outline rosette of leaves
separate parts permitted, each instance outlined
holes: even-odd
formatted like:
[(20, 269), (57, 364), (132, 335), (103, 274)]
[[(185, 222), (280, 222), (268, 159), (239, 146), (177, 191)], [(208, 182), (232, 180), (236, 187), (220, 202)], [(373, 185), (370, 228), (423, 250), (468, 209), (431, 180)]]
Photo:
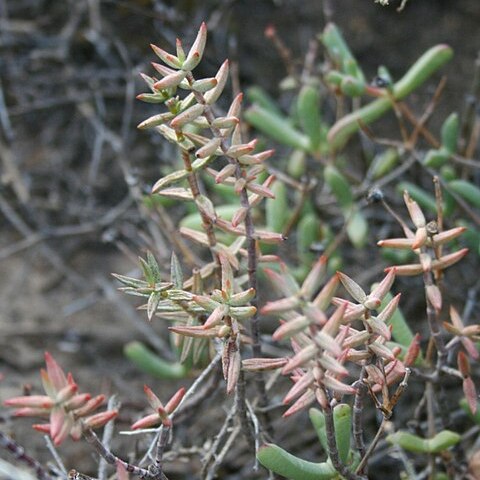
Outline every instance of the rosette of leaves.
[[(241, 292), (238, 288), (231, 265), (226, 256), (219, 255), (221, 266), (221, 288), (212, 290), (208, 295), (199, 291), (202, 287), (201, 277), (193, 275), (192, 291), (185, 290), (187, 282), (183, 282), (183, 274), (176, 256), (172, 255), (171, 274), (171, 282), (161, 282), (159, 266), (152, 254), (147, 254), (147, 260), (141, 260), (145, 280), (140, 280), (115, 274), (115, 277), (127, 286), (120, 289), (128, 293), (149, 298), (146, 307), (150, 320), (154, 315), (176, 323), (168, 329), (173, 333), (181, 336), (184, 340), (178, 345), (181, 349), (180, 361), (185, 361), (192, 353), (194, 364), (198, 361), (201, 354), (213, 338), (223, 342), (223, 355), (224, 375), (227, 382), (227, 393), (234, 390), (240, 369), (240, 342), (247, 339), (243, 333), (244, 329), (242, 322), (251, 318), (256, 312), (256, 308), (248, 303), (255, 297), (255, 289), (249, 288)], [(155, 301), (150, 300), (155, 294)]]
[[(282, 374), (290, 375), (294, 384), (283, 399), (283, 403), (291, 405), (283, 415), (289, 416), (317, 402), (323, 411), (311, 411), (311, 418), (319, 434), (320, 440), (329, 457), (326, 462), (318, 463), (307, 462), (290, 454), (277, 445), (267, 444), (259, 450), (258, 459), (264, 466), (288, 478), (366, 478), (356, 473), (359, 459), (350, 452), (350, 438), (353, 426), (350, 417), (350, 405), (341, 403), (345, 396), (358, 394), (358, 384), (347, 380), (356, 369), (352, 366), (363, 367), (365, 374), (362, 381), (367, 386), (376, 406), (386, 418), (390, 417), (393, 409), (406, 384), (409, 372), (407, 366), (413, 364), (420, 351), (418, 336), (414, 337), (402, 361), (399, 357), (401, 348), (387, 344), (392, 332), (387, 324), (391, 319), (398, 305), (399, 295), (393, 298), (377, 314), (395, 279), (395, 270), (390, 270), (383, 280), (367, 294), (354, 280), (340, 272), (323, 285), (327, 261), (326, 257), (321, 257), (316, 263), (302, 285), (298, 285), (293, 277), (283, 265), (281, 273), (266, 270), (275, 288), (285, 298), (267, 303), (260, 312), (281, 316), (281, 325), (274, 333), (274, 339), (289, 338), (294, 354), (286, 358), (256, 358), (243, 360), (243, 368), (249, 372), (282, 368)], [(355, 301), (349, 301), (333, 296), (340, 282)], [(391, 385), (399, 382), (404, 377), (391, 397), (389, 390)], [(331, 304), (336, 307), (329, 316), (325, 313)], [(382, 402), (376, 396), (380, 391), (382, 395)]]
[(198, 339), (219, 339), (222, 344), (222, 363), (224, 377), (227, 383), (227, 393), (231, 393), (236, 386), (241, 366), (241, 359), (240, 346), (242, 341), (249, 341), (244, 334), (244, 328), (242, 322), (251, 318), (256, 312), (256, 307), (248, 304), (255, 296), (255, 290), (251, 288), (243, 291), (235, 291), (236, 284), (230, 264), (224, 256), (220, 256), (222, 281), (220, 289), (215, 289), (208, 295), (192, 295), (192, 301), (203, 309), (205, 321), (198, 325), (190, 325), (169, 327), (171, 331), (183, 336)]
[(465, 227), (457, 227), (444, 231), (439, 231), (439, 222), (434, 220), (427, 222), (425, 215), (417, 202), (405, 190), (404, 200), (412, 222), (416, 231), (412, 231), (402, 220), (401, 225), (406, 238), (393, 238), (379, 241), (378, 246), (383, 247), (412, 250), (418, 257), (418, 263), (406, 265), (397, 265), (388, 269), (395, 269), (396, 275), (416, 275), (420, 274), (427, 275), (425, 287), (427, 299), (438, 312), (441, 308), (442, 300), (441, 292), (433, 280), (427, 278), (432, 272), (436, 280), (443, 270), (461, 260), (468, 252), (468, 248), (463, 248), (448, 254), (443, 254), (443, 246), (458, 237), (465, 231)]
[[(386, 324), (391, 318), (398, 304), (399, 296), (393, 298), (379, 314), (374, 314), (391, 288), (395, 275), (392, 269), (368, 296), (359, 285), (346, 275), (339, 272), (320, 289), (325, 275), (327, 259), (321, 256), (300, 288), (284, 266), (281, 273), (267, 270), (273, 285), (285, 297), (280, 300), (269, 302), (262, 308), (261, 313), (279, 315), (282, 319), (281, 326), (274, 332), (273, 338), (277, 340), (290, 338), (294, 353), (293, 357), (286, 359), (245, 359), (243, 365), (246, 370), (261, 370), (282, 368), (282, 374), (292, 374), (294, 385), (284, 398), (284, 403), (295, 402), (283, 415), (288, 416), (308, 406), (316, 400), (325, 409), (333, 397), (339, 402), (344, 394), (355, 394), (356, 388), (343, 380), (350, 375), (347, 362), (362, 365), (378, 362), (379, 368), (372, 365), (367, 369), (367, 380), (372, 384), (372, 390), (382, 391), (388, 396), (388, 386), (397, 381), (406, 372), (405, 363), (412, 364), (419, 352), (417, 337), (413, 340), (403, 362), (398, 358), (401, 348), (393, 348), (385, 342), (390, 339), (390, 329)], [(340, 281), (357, 303), (333, 297)], [(329, 317), (324, 313), (331, 304), (337, 307)], [(363, 328), (354, 328), (354, 322), (360, 322)]]
[(19, 417), (35, 417), (48, 419), (48, 423), (34, 424), (33, 428), (50, 436), (55, 445), (59, 445), (70, 435), (73, 440), (78, 440), (85, 429), (92, 429), (101, 427), (117, 416), (118, 410), (109, 410), (99, 413), (94, 413), (105, 401), (105, 395), (100, 395), (93, 397), (88, 393), (78, 393), (78, 386), (69, 372), (67, 376), (49, 352), (45, 352), (46, 370), (42, 369), (41, 374), (42, 382), (46, 395), (30, 395), (10, 398), (4, 401), (4, 406), (17, 408), (12, 415)]

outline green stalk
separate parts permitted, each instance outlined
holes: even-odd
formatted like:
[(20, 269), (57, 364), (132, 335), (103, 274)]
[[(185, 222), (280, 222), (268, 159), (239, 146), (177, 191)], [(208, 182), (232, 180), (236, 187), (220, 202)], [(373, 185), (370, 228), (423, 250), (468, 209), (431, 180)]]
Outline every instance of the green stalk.
[(393, 107), (393, 102), (401, 100), (419, 87), (434, 73), (448, 61), (453, 57), (453, 51), (449, 46), (441, 44), (431, 48), (420, 57), (407, 72), (394, 86), (392, 92), (384, 97), (380, 98), (342, 118), (332, 126), (328, 134), (328, 141), (332, 151), (336, 151), (344, 146), (352, 134), (359, 130), (362, 125), (368, 125), (376, 120)]

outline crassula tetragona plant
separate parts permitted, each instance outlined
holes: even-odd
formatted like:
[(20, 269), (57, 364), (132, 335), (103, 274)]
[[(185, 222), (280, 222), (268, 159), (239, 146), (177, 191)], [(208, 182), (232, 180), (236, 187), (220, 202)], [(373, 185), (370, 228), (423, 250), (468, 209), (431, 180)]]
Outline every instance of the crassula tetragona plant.
[[(242, 432), (260, 463), (273, 473), (294, 479), (367, 479), (370, 475), (368, 463), (383, 433), (388, 430), (387, 441), (402, 452), (428, 455), (431, 478), (442, 478), (444, 471), (458, 479), (466, 467), (451, 449), (461, 441), (461, 435), (449, 429), (449, 420), (432, 426), (434, 388), (442, 392), (441, 378), (448, 375), (461, 381), (469, 413), (477, 416), (477, 397), (470, 361), (478, 360), (479, 327), (464, 324), (456, 309), (450, 306), (450, 322), (440, 322), (444, 302), (441, 287), (444, 270), (464, 258), (468, 249), (454, 247), (450, 253), (442, 252), (446, 243), (453, 242), (466, 230), (462, 225), (444, 230), (439, 187), (437, 218), (429, 222), (417, 202), (405, 190), (404, 199), (414, 230), (389, 207), (380, 191), (373, 194), (399, 222), (406, 237), (380, 240), (378, 246), (406, 250), (418, 259), (416, 263), (390, 266), (379, 283), (367, 290), (344, 272), (331, 273), (331, 258), (326, 253), (296, 273), (267, 246), (287, 239), (282, 233), (262, 226), (263, 199), (275, 202), (275, 177), (299, 185), (266, 163), (274, 151), (257, 149), (259, 141), (247, 139), (241, 120), (242, 94), (238, 94), (224, 111), (217, 104), (227, 84), (230, 64), (226, 60), (213, 77), (199, 78), (193, 73), (202, 60), (207, 38), (207, 27), (203, 23), (188, 53), (179, 39), (174, 54), (152, 45), (162, 63), (153, 63), (155, 76), (141, 74), (151, 92), (138, 95), (140, 100), (165, 107), (139, 124), (139, 129), (153, 129), (178, 147), (181, 164), (154, 183), (152, 194), (192, 205), (200, 221), (196, 228), (184, 225), (178, 232), (208, 259), (191, 267), (187, 276), (176, 254), (172, 255), (169, 281), (163, 281), (163, 268), (149, 251), (141, 264), (144, 279), (115, 274), (125, 292), (144, 298), (148, 319), (166, 321), (182, 362), (190, 362), (192, 374), (199, 375), (188, 389), (180, 388), (165, 405), (147, 385), (144, 390), (152, 411), (132, 424), (132, 429), (154, 435), (146, 464), (132, 464), (113, 454), (92, 430), (114, 420), (118, 413), (116, 407), (94, 414), (106, 397), (79, 393), (71, 374), (67, 376), (48, 352), (45, 356), (47, 366), (41, 377), (46, 395), (21, 396), (5, 400), (5, 406), (17, 408), (12, 415), (48, 418), (48, 422), (33, 427), (49, 435), (56, 446), (71, 436), (75, 441), (83, 436), (107, 463), (115, 467), (117, 480), (126, 480), (129, 475), (151, 479), (166, 479), (164, 452), (171, 442), (174, 417), (221, 362), (227, 399), (235, 397), (224, 425), (219, 428), (211, 455), (206, 455), (200, 478), (213, 478), (226, 451), (217, 451), (236, 421), (236, 435)], [(365, 236), (366, 222), (354, 200), (350, 185), (334, 164), (350, 137), (392, 109), (451, 57), (451, 50), (444, 44), (427, 51), (399, 82), (393, 83), (386, 72), (370, 86), (335, 25), (329, 24), (321, 37), (330, 59), (322, 81), (334, 95), (377, 97), (371, 103), (339, 119), (329, 128), (305, 99), (318, 99), (315, 83), (300, 86), (301, 123), (305, 133), (297, 134), (290, 123), (263, 107), (251, 110), (249, 117), (262, 131), (318, 159), (328, 155), (328, 160), (317, 166), (338, 203), (352, 244), (360, 249), (365, 243), (352, 226), (360, 227)], [(293, 455), (273, 443), (274, 434), (269, 410), (271, 385), (260, 372), (279, 370), (294, 382), (283, 398), (285, 418), (313, 405), (309, 415), (326, 455), (323, 462), (313, 464)], [(396, 276), (422, 275), (429, 336), (426, 352), (422, 348), (419, 334), (414, 334), (399, 311), (400, 295), (390, 295)], [(414, 433), (395, 428), (389, 419), (412, 377), (426, 383), (424, 399), (430, 424), (426, 430), (419, 425)], [(259, 319), (267, 316), (279, 317), (280, 323), (271, 336), (274, 342), (289, 341), (290, 349), (275, 357), (263, 355)], [(19, 460), (33, 468), (39, 480), (62, 478), (62, 472), (48, 469), (29, 456), (11, 439), (2, 433), (1, 443)], [(365, 414), (369, 405), (379, 410), (382, 420), (375, 437), (365, 441)], [(265, 275), (280, 299), (269, 299), (259, 309), (259, 275)], [(220, 213), (219, 190), (231, 199), (229, 214)], [(70, 469), (68, 479), (92, 478)], [(349, 298), (335, 296), (340, 287)], [(453, 354), (457, 368), (450, 363)], [(446, 332), (453, 338), (445, 342)], [(414, 468), (406, 461), (406, 470)]]

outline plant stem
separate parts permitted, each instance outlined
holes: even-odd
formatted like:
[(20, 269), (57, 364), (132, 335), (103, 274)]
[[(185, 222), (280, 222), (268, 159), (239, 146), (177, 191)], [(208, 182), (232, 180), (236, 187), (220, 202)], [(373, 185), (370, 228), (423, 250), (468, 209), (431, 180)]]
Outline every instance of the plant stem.
[[(203, 212), (199, 208), (199, 212), (202, 219), (204, 229), (207, 236), (210, 249), (213, 259), (216, 265), (217, 276), (220, 276), (220, 264), (218, 254), (213, 250), (217, 243), (212, 220)], [(192, 164), (189, 151), (181, 150), (182, 158), (185, 168), (189, 172), (188, 181), (194, 200), (198, 199), (201, 194), (196, 173), (192, 169)]]
[[(255, 229), (251, 213), (251, 207), (249, 201), (247, 189), (244, 187), (240, 193), (240, 198), (241, 206), (246, 209), (246, 213), (244, 221), (248, 257), (247, 260), (248, 281), (249, 288), (253, 288), (257, 293), (257, 265), (258, 261), (256, 247), (256, 241), (254, 237)], [(227, 154), (229, 147), (228, 142), (219, 129), (213, 125), (215, 119), (215, 115), (211, 107), (206, 101), (204, 95), (200, 92), (194, 91), (195, 98), (199, 104), (204, 106), (204, 115), (208, 123), (213, 136), (221, 140), (220, 148), (228, 162), (236, 166), (235, 175), (237, 179), (242, 177), (242, 168), (237, 160)], [(261, 357), (262, 355), (260, 339), (258, 314), (257, 313), (250, 319), (252, 342), (252, 352), (254, 357)], [(260, 375), (256, 375), (255, 378), (256, 387), (260, 396), (260, 406), (265, 406), (268, 402), (266, 394), (264, 378)], [(186, 77), (191, 86), (194, 81), (193, 75), (190, 71)], [(251, 305), (258, 307), (257, 294), (251, 301)]]
[(129, 463), (119, 458), (104, 446), (94, 431), (89, 428), (84, 428), (82, 433), (85, 439), (97, 452), (106, 462), (112, 465), (119, 463), (124, 467), (127, 472), (139, 477), (142, 479), (155, 480), (168, 480), (164, 473), (155, 468), (151, 469), (145, 469)]
[(0, 431), (0, 446), (4, 448), (12, 454), (14, 458), (23, 463), (34, 470), (36, 475), (39, 480), (52, 480), (53, 477), (51, 476), (42, 464), (32, 457), (25, 453), (24, 448), (17, 443), (7, 435)]
[[(357, 392), (356, 392), (354, 401), (353, 410), (353, 434), (355, 445), (359, 453), (362, 458), (366, 455), (366, 449), (363, 436), (363, 427), (362, 423), (363, 407), (363, 399), (365, 394), (366, 388), (364, 381), (366, 370), (364, 366), (363, 366), (360, 374), (359, 379), (356, 383)], [(361, 470), (359, 473), (363, 473)]]
[(338, 450), (336, 441), (334, 420), (333, 415), (333, 409), (328, 401), (327, 403), (327, 407), (323, 407), (323, 411), (325, 419), (326, 436), (327, 438), (328, 454), (333, 466), (338, 473), (348, 480), (364, 480), (367, 478), (350, 471), (345, 464), (341, 461)]
[(384, 430), (387, 420), (384, 416), (378, 430), (374, 438), (370, 444), (367, 451), (363, 457), (361, 461), (356, 470), (356, 472), (360, 473), (366, 465), (368, 460), (368, 459), (373, 452)]
[(163, 454), (169, 438), (171, 427), (164, 425), (160, 433), (159, 438), (157, 444), (157, 449), (155, 459), (155, 464), (161, 473), (163, 468), (162, 465)]

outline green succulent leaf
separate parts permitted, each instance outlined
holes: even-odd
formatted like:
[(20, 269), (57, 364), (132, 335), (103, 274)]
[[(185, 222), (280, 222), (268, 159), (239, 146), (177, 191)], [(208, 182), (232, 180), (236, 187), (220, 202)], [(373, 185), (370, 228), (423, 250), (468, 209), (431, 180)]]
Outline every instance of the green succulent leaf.
[(298, 149), (310, 151), (310, 139), (305, 135), (294, 128), (286, 118), (278, 115), (258, 105), (254, 105), (245, 111), (245, 119), (258, 130), (282, 144)]
[(304, 132), (310, 138), (310, 150), (315, 151), (319, 149), (322, 139), (320, 105), (320, 96), (318, 87), (311, 85), (305, 85), (299, 92), (297, 103), (297, 111), (300, 123)]
[(173, 363), (165, 361), (151, 351), (142, 343), (137, 341), (133, 341), (124, 346), (124, 353), (128, 359), (132, 361), (136, 366), (150, 375), (162, 379), (183, 379), (187, 374), (188, 370), (180, 363)]
[(281, 233), (288, 219), (289, 215), (287, 196), (287, 189), (284, 183), (278, 180), (271, 188), (276, 198), (268, 198), (265, 203), (265, 207), (266, 225), (269, 230), (274, 232)]
[(449, 188), (454, 192), (477, 208), (480, 208), (480, 188), (468, 181), (459, 179), (460, 180), (454, 180), (448, 183)]
[(291, 480), (327, 480), (337, 478), (337, 472), (328, 462), (318, 463), (314, 463), (298, 458), (275, 444), (266, 444), (258, 450), (257, 458), (262, 465), (268, 469)]
[(324, 174), (325, 182), (327, 183), (338, 202), (340, 206), (343, 210), (348, 210), (352, 207), (353, 203), (353, 196), (350, 185), (344, 176), (335, 166), (331, 165), (327, 165), (324, 170)]
[(393, 88), (392, 93), (388, 93), (385, 97), (375, 100), (361, 108), (342, 118), (329, 130), (328, 139), (332, 151), (336, 151), (343, 147), (350, 137), (361, 128), (361, 125), (368, 125), (384, 115), (393, 105), (391, 94), (394, 100), (401, 100), (419, 87), (434, 73), (442, 66), (452, 58), (453, 52), (451, 48), (446, 45), (438, 45), (430, 49), (423, 54), (406, 73), (403, 78), (396, 83)]
[(455, 113), (450, 114), (445, 121), (442, 126), (441, 133), (442, 144), (450, 154), (456, 152), (458, 138), (459, 134), (459, 118), (458, 114), (454, 112)]
[(390, 443), (398, 445), (408, 451), (415, 453), (439, 453), (457, 444), (461, 439), (461, 435), (449, 430), (443, 430), (430, 439), (425, 439), (405, 431), (399, 431), (393, 434), (387, 436), (386, 440)]

